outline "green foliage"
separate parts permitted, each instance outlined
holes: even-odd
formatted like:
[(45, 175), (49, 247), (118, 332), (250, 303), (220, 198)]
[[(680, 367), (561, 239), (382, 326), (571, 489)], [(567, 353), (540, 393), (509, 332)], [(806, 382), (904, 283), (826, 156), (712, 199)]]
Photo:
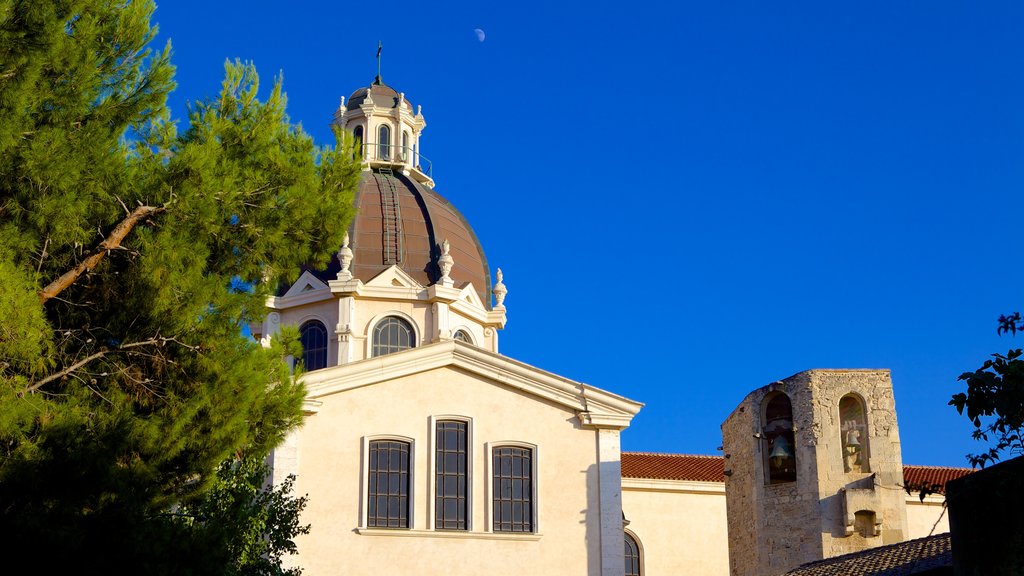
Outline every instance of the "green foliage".
[(222, 564), (218, 573), (227, 576), (264, 576), (279, 575), (298, 576), (300, 569), (282, 569), (282, 556), (297, 552), (292, 538), (296, 535), (309, 533), (310, 525), (301, 525), (299, 516), (306, 503), (306, 497), (295, 498), (291, 494), (294, 478), (289, 476), (281, 485), (272, 488), (262, 486), (270, 471), (262, 458), (246, 457), (224, 463), (218, 470), (216, 483), (201, 501), (178, 511), (177, 517), (195, 530), (203, 533), (204, 541), (221, 543), (217, 548), (226, 554), (219, 560)]
[(967, 456), (973, 466), (983, 467), (988, 463), (997, 462), (1004, 451), (1015, 453), (1024, 452), (1024, 363), (1022, 349), (1015, 349), (1004, 354), (995, 354), (976, 371), (962, 374), (958, 379), (967, 383), (967, 391), (954, 394), (949, 404), (955, 407), (960, 414), (966, 414), (976, 428), (971, 434), (977, 440), (995, 443), (984, 452)]
[[(958, 380), (967, 382), (967, 392), (955, 393), (949, 403), (957, 409), (958, 413), (963, 414), (965, 410), (975, 429), (972, 433), (974, 440), (989, 442), (991, 436), (995, 444), (982, 453), (966, 455), (973, 466), (984, 468), (985, 464), (997, 462), (1003, 452), (1019, 453), (1024, 452), (1024, 362), (1021, 349), (1009, 350), (1006, 355), (995, 354), (976, 371), (963, 373)], [(1024, 331), (1024, 318), (1019, 312), (999, 317), (997, 331), (1000, 335), (1008, 333), (1014, 335), (1019, 331)]]
[(353, 213), (352, 198), (360, 175), (349, 138), (338, 132), (336, 148), (320, 148), (287, 118), (280, 78), (261, 102), (253, 65), (228, 62), (220, 96), (202, 101), (190, 110), (188, 128), (180, 134), (165, 105), (174, 86), (169, 45), (154, 53), (145, 48), (155, 34), (152, 0), (0, 0), (0, 318), (0, 537), (16, 534), (27, 550), (59, 550), (76, 560), (76, 573), (111, 572), (113, 554), (134, 572), (157, 573), (207, 545), (183, 523), (166, 520), (168, 510), (195, 502), (216, 482), (218, 465), (236, 454), (264, 455), (300, 422), (303, 390), (290, 373), (285, 357), (296, 352), (293, 333), (266, 349), (240, 335), (243, 326), (263, 319), (265, 296), (303, 264), (323, 265), (338, 246)]

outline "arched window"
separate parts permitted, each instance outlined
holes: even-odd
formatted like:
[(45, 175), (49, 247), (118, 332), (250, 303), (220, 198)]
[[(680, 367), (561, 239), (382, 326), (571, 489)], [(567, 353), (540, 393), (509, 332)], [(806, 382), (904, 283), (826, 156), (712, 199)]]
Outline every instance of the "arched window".
[(624, 555), (625, 565), (624, 576), (642, 576), (641, 559), (641, 553), (638, 543), (633, 535), (628, 532), (624, 533), (625, 544)]
[(436, 423), (435, 452), (435, 525), (437, 529), (467, 530), (467, 473), (468, 469), (467, 452), (467, 422), (454, 420), (441, 420)]
[(303, 353), (302, 360), (304, 368), (308, 371), (325, 368), (327, 364), (328, 339), (326, 327), (321, 322), (314, 320), (304, 323), (300, 328), (300, 341), (303, 347)]
[(470, 344), (474, 344), (472, 340), (468, 333), (464, 330), (459, 329), (455, 332), (453, 336), (455, 340)]
[(404, 163), (409, 157), (409, 135), (408, 131), (403, 131), (402, 135), (401, 152), (401, 157)]
[(493, 448), (492, 457), (492, 477), (493, 483), (492, 502), (493, 532), (534, 532), (534, 498), (533, 451), (529, 448), (513, 446), (502, 446)]
[(391, 440), (380, 440), (369, 442), (369, 459), (367, 485), (367, 526), (386, 528), (409, 528), (410, 478), (410, 443)]
[(863, 473), (870, 472), (866, 418), (866, 414), (862, 400), (857, 395), (849, 394), (840, 399), (839, 404), (840, 427), (843, 452), (844, 471), (848, 473)]
[(763, 411), (762, 430), (764, 461), (766, 473), (766, 483), (773, 484), (796, 481), (796, 461), (792, 411), (790, 399), (784, 393), (778, 392), (767, 397)]
[(378, 134), (378, 158), (381, 160), (390, 160), (390, 155), (391, 139), (390, 128), (387, 124), (383, 124), (379, 127)]
[(380, 356), (408, 349), (415, 346), (415, 336), (411, 325), (404, 319), (393, 316), (383, 318), (374, 328), (372, 338), (372, 356)]
[(356, 154), (358, 157), (362, 157), (363, 153), (363, 146), (364, 133), (362, 124), (354, 127), (353, 134), (355, 140)]

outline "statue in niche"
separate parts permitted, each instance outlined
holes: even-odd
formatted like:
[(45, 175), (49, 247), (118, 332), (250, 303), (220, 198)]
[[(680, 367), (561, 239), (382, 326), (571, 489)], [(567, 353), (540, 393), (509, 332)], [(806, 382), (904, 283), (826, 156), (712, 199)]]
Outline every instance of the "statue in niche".
[(846, 473), (859, 473), (864, 472), (863, 461), (863, 446), (860, 441), (861, 434), (860, 425), (856, 420), (848, 420), (843, 423), (842, 428), (844, 432), (844, 468)]

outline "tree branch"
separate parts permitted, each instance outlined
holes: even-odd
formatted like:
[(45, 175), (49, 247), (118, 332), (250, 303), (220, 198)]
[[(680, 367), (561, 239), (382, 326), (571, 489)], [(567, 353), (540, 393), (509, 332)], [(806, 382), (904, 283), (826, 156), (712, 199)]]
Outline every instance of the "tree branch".
[(52, 282), (39, 292), (40, 302), (44, 304), (70, 286), (84, 273), (92, 271), (99, 263), (108, 251), (119, 248), (123, 240), (140, 221), (146, 218), (165, 211), (167, 207), (159, 206), (139, 206), (126, 216), (90, 255), (73, 268)]
[(200, 346), (191, 346), (180, 342), (173, 337), (156, 337), (151, 339), (126, 344), (110, 349), (105, 348), (86, 357), (58, 372), (50, 375), (40, 380), (30, 383), (20, 395), (23, 396), (36, 390), (49, 383), (64, 377), (72, 373), (87, 364), (112, 352), (152, 345), (163, 345), (168, 342), (172, 342), (194, 351), (198, 350)]

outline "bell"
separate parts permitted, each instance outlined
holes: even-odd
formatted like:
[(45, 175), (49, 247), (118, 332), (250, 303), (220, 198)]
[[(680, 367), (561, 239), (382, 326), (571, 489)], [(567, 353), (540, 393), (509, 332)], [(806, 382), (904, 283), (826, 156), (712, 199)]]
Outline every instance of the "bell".
[(847, 432), (847, 445), (852, 446), (860, 446), (859, 437), (860, 434), (858, 430), (853, 429)]
[(792, 451), (788, 441), (784, 436), (779, 436), (774, 439), (772, 450), (769, 455), (776, 467), (782, 467), (784, 461), (793, 457)]

